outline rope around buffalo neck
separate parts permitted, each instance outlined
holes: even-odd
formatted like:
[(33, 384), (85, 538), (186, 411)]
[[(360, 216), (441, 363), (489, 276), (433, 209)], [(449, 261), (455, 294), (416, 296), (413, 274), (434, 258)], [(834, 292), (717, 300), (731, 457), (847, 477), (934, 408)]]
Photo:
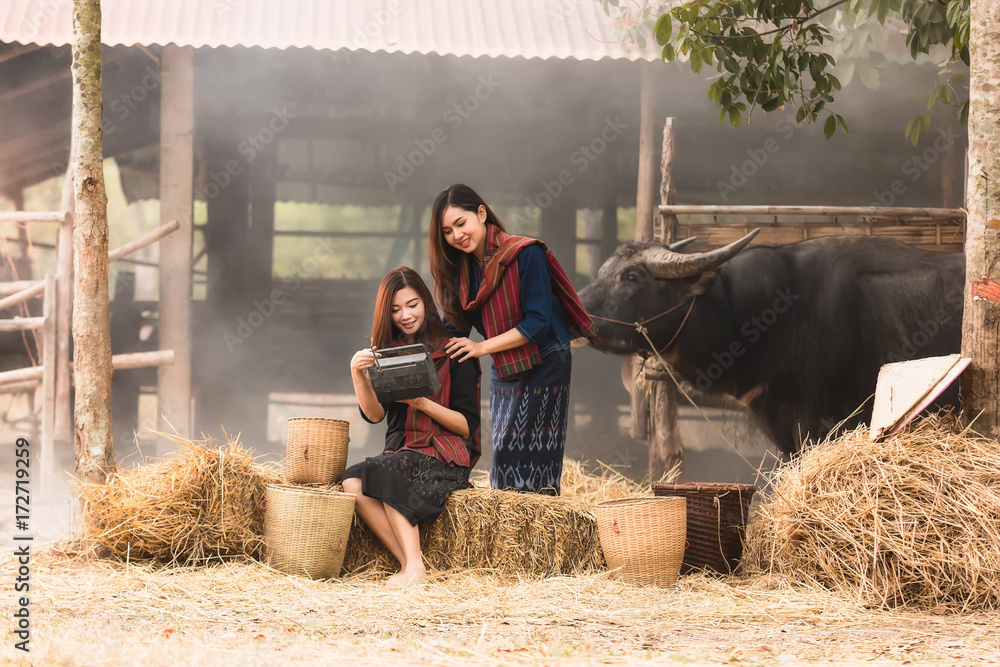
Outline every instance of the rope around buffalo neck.
[[(671, 308), (641, 322), (628, 322), (591, 315), (591, 318), (623, 325), (628, 326), (633, 326), (637, 331), (645, 336), (648, 342), (648, 331), (644, 325), (657, 319), (673, 311), (682, 306), (684, 301)], [(676, 340), (687, 321), (692, 311), (695, 302), (696, 296), (691, 296), (688, 310), (673, 337), (658, 351), (654, 348), (654, 352), (658, 353), (665, 350)]]
[(662, 357), (661, 352), (667, 349), (678, 337), (693, 309), (696, 296), (691, 296), (688, 311), (674, 335), (666, 345), (658, 349), (649, 337), (648, 330), (645, 325), (683, 306), (683, 301), (671, 308), (640, 322), (629, 322), (592, 315), (591, 318), (608, 322), (634, 327), (646, 340), (673, 382), (676, 387), (719, 436), (743, 462), (760, 475), (760, 469), (745, 458), (723, 433), (719, 429), (683, 388), (673, 373), (670, 366)]

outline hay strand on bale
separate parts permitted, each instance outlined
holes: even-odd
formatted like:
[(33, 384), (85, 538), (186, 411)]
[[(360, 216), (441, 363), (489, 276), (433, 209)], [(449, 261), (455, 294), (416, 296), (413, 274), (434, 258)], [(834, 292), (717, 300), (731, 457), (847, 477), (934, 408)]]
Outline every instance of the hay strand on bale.
[(812, 448), (778, 472), (770, 499), (759, 507), (748, 527), (747, 550), (743, 565), (748, 572), (773, 571), (821, 584), (875, 607), (916, 606), (942, 606), (964, 610), (1000, 607), (1000, 443), (963, 432), (953, 415), (928, 416), (898, 435), (880, 443), (871, 442), (864, 427)]
[[(421, 526), (421, 545), (426, 565), (436, 570), (475, 569), (489, 570), (505, 575), (545, 576), (603, 569), (605, 565), (595, 519), (589, 507), (596, 502), (652, 493), (604, 465), (599, 475), (589, 475), (578, 461), (565, 460), (563, 468), (561, 497), (491, 490), (485, 471), (476, 471), (473, 476), (474, 488), (457, 491), (451, 495), (441, 516), (429, 528)], [(398, 568), (398, 563), (368, 528), (355, 517), (344, 563), (345, 573), (373, 570), (390, 571)]]
[(150, 559), (163, 563), (190, 565), (237, 555), (259, 555), (262, 546), (263, 512), (261, 505), (267, 483), (282, 482), (282, 474), (254, 464), (251, 453), (232, 440), (217, 448), (209, 441), (190, 441), (165, 435), (182, 445), (182, 452), (176, 457), (132, 469), (113, 472), (105, 484), (80, 484), (79, 489), (84, 501), (84, 520), (89, 537), (114, 557), (122, 559)]

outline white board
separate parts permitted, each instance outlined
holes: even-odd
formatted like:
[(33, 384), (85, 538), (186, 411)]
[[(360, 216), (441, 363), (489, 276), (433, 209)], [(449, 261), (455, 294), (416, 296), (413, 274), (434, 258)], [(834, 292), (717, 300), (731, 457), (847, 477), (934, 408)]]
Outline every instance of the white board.
[(879, 373), (875, 395), (872, 421), (870, 427), (870, 434), (873, 440), (888, 437), (899, 432), (922, 411), (932, 403), (966, 368), (972, 360), (957, 354), (921, 359), (884, 365)]

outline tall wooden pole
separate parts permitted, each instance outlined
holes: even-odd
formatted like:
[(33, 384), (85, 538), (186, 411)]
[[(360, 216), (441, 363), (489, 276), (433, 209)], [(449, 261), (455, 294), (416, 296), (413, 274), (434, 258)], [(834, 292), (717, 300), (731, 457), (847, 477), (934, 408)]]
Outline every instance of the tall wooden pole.
[(57, 259), (56, 316), (56, 381), (54, 428), (54, 440), (58, 447), (68, 446), (73, 439), (73, 415), (70, 374), (70, 349), (71, 325), (73, 314), (72, 302), (73, 296), (73, 236), (75, 199), (72, 162), (68, 167), (62, 193), (61, 210), (69, 214), (59, 228), (56, 253)]
[(182, 437), (191, 437), (191, 334), (193, 170), (194, 161), (193, 144), (194, 118), (193, 89), (193, 70), (194, 52), (192, 48), (167, 45), (162, 51), (161, 137), (160, 158), (160, 207), (161, 225), (175, 219), (181, 227), (160, 242), (160, 348), (174, 350), (174, 365), (160, 367), (158, 378), (159, 428), (165, 432), (177, 431)]
[[(650, 407), (651, 427), (649, 431), (649, 465), (651, 481), (658, 480), (666, 473), (683, 464), (684, 449), (678, 424), (678, 391), (672, 380), (654, 382)], [(661, 157), (660, 205), (676, 204), (676, 189), (674, 179), (674, 118), (667, 118), (664, 127), (664, 134)], [(676, 219), (673, 215), (664, 217), (659, 240), (663, 242), (673, 242)]]
[(654, 63), (643, 61), (640, 66), (641, 72), (639, 151), (636, 215), (636, 240), (643, 241), (652, 240), (654, 228), (655, 176), (655, 128), (654, 124), (655, 106), (654, 81)]
[[(667, 118), (664, 125), (661, 159), (660, 205), (676, 204), (676, 185), (673, 177), (675, 148), (674, 135), (674, 118)], [(659, 239), (662, 243), (669, 244), (677, 240), (676, 236), (677, 218), (673, 213), (662, 215), (660, 235)]]
[(75, 385), (75, 445), (77, 477), (84, 482), (104, 483), (108, 469), (114, 465), (111, 403), (112, 363), (111, 359), (108, 275), (108, 243), (107, 200), (104, 181), (102, 135), (102, 64), (100, 0), (75, 0), (73, 11), (74, 36), (72, 66), (73, 94), (72, 143), (76, 219), (73, 237), (74, 253), (74, 303), (73, 320)]
[(962, 355), (973, 359), (962, 377), (961, 396), (964, 417), (968, 420), (975, 419), (974, 429), (990, 437), (1000, 436), (1000, 88), (996, 85), (1000, 76), (1000, 5), (994, 0), (971, 0), (970, 67), (970, 106), (968, 122), (969, 139), (966, 207), (968, 211), (965, 248), (966, 262), (966, 283), (963, 324)]

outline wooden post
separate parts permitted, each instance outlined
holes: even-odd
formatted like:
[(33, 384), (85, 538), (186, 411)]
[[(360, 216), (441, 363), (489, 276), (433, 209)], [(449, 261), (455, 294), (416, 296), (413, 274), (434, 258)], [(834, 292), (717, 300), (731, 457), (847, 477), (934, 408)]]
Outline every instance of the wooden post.
[[(661, 157), (661, 174), (660, 197), (661, 205), (676, 204), (676, 185), (673, 177), (674, 157), (674, 118), (667, 118), (664, 125), (663, 139)], [(671, 213), (666, 213), (661, 216), (660, 241), (668, 245), (676, 240), (677, 217)]]
[(602, 240), (601, 251), (602, 263), (615, 253), (619, 243), (618, 232), (618, 186), (615, 169), (606, 165), (605, 172), (605, 189), (602, 210)]
[(278, 141), (259, 152), (250, 166), (250, 226), (247, 231), (249, 255), (246, 259), (251, 273), (247, 276), (250, 280), (249, 291), (257, 298), (263, 300), (269, 299), (273, 280), (273, 261), (274, 215), (276, 197)]
[(576, 280), (576, 217), (577, 213), (575, 192), (568, 190), (564, 190), (559, 197), (554, 197), (551, 205), (541, 210), (541, 238), (552, 251), (572, 282)]
[(636, 240), (643, 241), (653, 240), (654, 221), (655, 175), (655, 133), (654, 124), (655, 106), (654, 79), (654, 63), (644, 61), (640, 63), (641, 73), (639, 148), (638, 178), (636, 212)]
[(76, 476), (81, 482), (104, 483), (109, 466), (114, 466), (110, 394), (112, 375), (108, 278), (108, 241), (107, 200), (104, 182), (101, 124), (102, 116), (102, 64), (100, 0), (75, 0), (73, 11), (74, 39), (72, 65), (73, 97), (71, 163), (73, 167), (76, 221), (73, 240), (75, 269), (73, 323), (76, 392), (74, 405)]
[[(651, 426), (649, 436), (649, 465), (651, 481), (656, 481), (676, 466), (683, 464), (684, 449), (677, 421), (678, 411), (678, 391), (672, 380), (653, 382), (650, 410)], [(676, 189), (673, 176), (674, 156), (674, 118), (667, 118), (665, 122), (661, 158), (660, 205), (676, 204)], [(675, 241), (676, 217), (671, 214), (664, 214), (661, 221), (660, 241), (667, 243)], [(659, 360), (653, 358), (647, 366), (652, 371), (660, 365)]]
[(56, 384), (54, 426), (54, 440), (67, 448), (73, 440), (73, 414), (69, 367), (72, 314), (73, 280), (73, 236), (75, 201), (72, 162), (68, 167), (63, 187), (61, 210), (66, 215), (59, 228), (56, 253), (57, 259), (56, 335), (57, 342), (56, 363)]
[[(20, 256), (13, 263), (17, 276), (12, 276), (12, 280), (29, 280), (32, 278), (31, 263), (31, 259), (28, 255), (28, 239), (26, 225), (18, 225), (17, 229), (18, 239), (20, 243)], [(20, 211), (24, 209), (24, 195), (22, 187), (16, 187), (11, 196), (15, 210)]]
[(175, 219), (180, 225), (179, 231), (163, 239), (160, 244), (160, 347), (174, 350), (175, 360), (172, 365), (161, 367), (158, 373), (158, 405), (159, 429), (166, 431), (174, 429), (183, 437), (191, 436), (191, 277), (193, 190), (193, 141), (194, 123), (193, 80), (194, 52), (192, 48), (167, 45), (162, 48), (161, 77), (160, 214), (161, 225)]
[[(941, 174), (942, 196), (941, 205), (945, 208), (956, 208), (962, 204), (959, 200), (957, 188), (958, 180), (961, 176), (958, 160), (959, 150), (957, 143), (953, 141), (946, 145), (942, 152), (941, 167)], [(946, 129), (953, 134), (957, 134), (957, 124), (954, 113), (947, 113)]]
[(57, 353), (56, 336), (56, 303), (57, 295), (55, 278), (50, 274), (46, 274), (44, 280), (43, 315), (45, 322), (43, 329), (43, 353), (42, 357), (43, 369), (42, 388), (43, 402), (41, 420), (41, 446), (40, 457), (41, 479), (40, 492), (44, 495), (50, 484), (55, 470), (54, 459), (54, 415), (56, 395), (56, 357)]
[(603, 238), (602, 211), (598, 209), (583, 209), (581, 213), (584, 225), (584, 234), (587, 239), (601, 239), (602, 244), (590, 243), (586, 244), (587, 266), (588, 274), (591, 280), (596, 279), (598, 271), (603, 261)]

